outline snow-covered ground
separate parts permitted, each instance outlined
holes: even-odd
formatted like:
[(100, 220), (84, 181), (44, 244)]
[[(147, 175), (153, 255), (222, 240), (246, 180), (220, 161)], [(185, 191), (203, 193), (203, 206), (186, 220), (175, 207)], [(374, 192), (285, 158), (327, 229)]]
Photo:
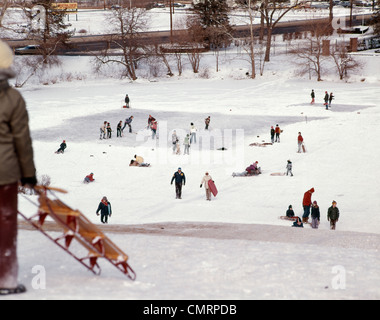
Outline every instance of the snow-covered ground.
[[(63, 57), (61, 66), (51, 72), (50, 77), (67, 72), (78, 73), (83, 80), (60, 81), (44, 86), (33, 80), (20, 90), (27, 102), (38, 176), (49, 175), (52, 185), (69, 191), (60, 198), (73, 208), (78, 209), (96, 224), (100, 221), (95, 212), (102, 197), (107, 196), (112, 205), (113, 213), (108, 225), (141, 225), (147, 232), (107, 233), (113, 241), (129, 255), (129, 262), (138, 275), (133, 283), (110, 265), (100, 260), (103, 273), (95, 277), (38, 232), (21, 229), (19, 235), (20, 282), (26, 285), (28, 292), (22, 295), (6, 297), (12, 299), (380, 299), (379, 249), (380, 219), (376, 209), (380, 191), (379, 172), (380, 97), (379, 56), (357, 56), (367, 64), (346, 82), (340, 81), (330, 72), (321, 83), (296, 75), (290, 57), (276, 51), (263, 76), (253, 80), (246, 78), (247, 63), (223, 55), (220, 73), (213, 72), (214, 56), (208, 53), (202, 61), (202, 68), (209, 68), (209, 77), (196, 76), (187, 71), (180, 77), (140, 78), (134, 82), (91, 74), (92, 59), (87, 57)], [(312, 187), (316, 190), (312, 199), (318, 201), (322, 213), (319, 230), (291, 228), (291, 222), (278, 219), (292, 203), (296, 215), (301, 215), (303, 193)], [(172, 155), (171, 132), (175, 129), (183, 141), (192, 121), (198, 129), (198, 144), (192, 145), (190, 155)], [(218, 196), (207, 203), (204, 190), (199, 186), (205, 171), (210, 173), (219, 190)], [(177, 201), (170, 179), (179, 166), (187, 174), (182, 199)], [(232, 178), (232, 172), (241, 171), (257, 159), (262, 169), (262, 176), (247, 178)], [(250, 147), (249, 143), (270, 141), (269, 129), (277, 124), (283, 129), (280, 143), (265, 147)], [(332, 200), (336, 200), (341, 213), (336, 231), (330, 231), (326, 215)], [(124, 133), (122, 138), (116, 138), (116, 124), (131, 115), (135, 116), (131, 127), (137, 134)], [(149, 113), (159, 121), (159, 139), (152, 141), (146, 128)], [(99, 140), (99, 128), (106, 119), (114, 130), (112, 140)], [(149, 168), (128, 167), (129, 162), (136, 153), (153, 166)], [(36, 208), (20, 195), (20, 212), (30, 215), (36, 212)], [(324, 110), (322, 98), (325, 90), (335, 94), (331, 110)], [(293, 162), (293, 177), (269, 175), (274, 172), (284, 172), (288, 158)], [(302, 132), (307, 150), (305, 154), (297, 153), (297, 132)], [(37, 288), (34, 278), (44, 270), (44, 289)], [(64, 154), (54, 154), (62, 140), (66, 140), (68, 147)], [(125, 93), (130, 95), (132, 109), (122, 109)], [(211, 116), (210, 137), (204, 129), (204, 118)], [(95, 183), (83, 184), (83, 177), (94, 172)], [(316, 91), (316, 105), (310, 105), (310, 89)], [(149, 232), (151, 225), (158, 225), (161, 233)], [(198, 229), (207, 228), (211, 233), (201, 235)], [(169, 232), (173, 225), (179, 230), (177, 235)], [(16, 64), (21, 62), (24, 57), (17, 57)]]

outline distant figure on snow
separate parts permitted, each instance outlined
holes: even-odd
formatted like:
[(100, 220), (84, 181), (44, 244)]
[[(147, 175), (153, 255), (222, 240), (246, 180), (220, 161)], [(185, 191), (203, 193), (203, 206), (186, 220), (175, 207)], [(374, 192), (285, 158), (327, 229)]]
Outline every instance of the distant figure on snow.
[(133, 118), (135, 117), (131, 116), (129, 118), (125, 120), (123, 128), (121, 129), (122, 131), (122, 133), (127, 125), (128, 125), (129, 129), (129, 133), (132, 133), (132, 128), (131, 124), (133, 120)]
[(67, 144), (66, 146), (66, 142), (64, 139), (63, 141), (60, 145), (60, 147), (55, 153), (57, 154), (62, 153), (63, 155), (65, 148), (66, 150)]
[(303, 147), (302, 149), (303, 145), (303, 140), (304, 140), (301, 134), (301, 132), (298, 132), (298, 139), (297, 137), (298, 145), (298, 149), (297, 153), (301, 153), (304, 149)]
[(99, 210), (100, 212), (101, 218), (101, 222), (105, 224), (108, 223), (108, 217), (111, 217), (112, 213), (111, 205), (106, 196), (104, 196), (98, 206), (98, 208), (96, 212), (97, 216), (99, 216)]
[(208, 130), (209, 128), (210, 120), (211, 122), (210, 116), (208, 116), (205, 120), (205, 130)]
[(325, 91), (324, 102), (324, 104), (326, 108), (327, 111), (328, 109), (328, 107), (329, 95), (327, 91)]
[(188, 133), (184, 139), (184, 154), (185, 154), (189, 155), (190, 145), (190, 136)]
[(273, 126), (271, 126), (270, 134), (271, 136), (271, 141), (273, 145), (274, 142), (275, 134), (275, 130)]
[(320, 221), (320, 212), (319, 207), (317, 203), (317, 201), (313, 201), (312, 207), (311, 210), (311, 216), (312, 220), (311, 227), (315, 229), (317, 229)]
[(196, 135), (197, 129), (193, 123), (191, 123), (190, 132), (190, 144), (193, 143), (193, 139), (195, 144), (196, 142)]
[(206, 200), (211, 201), (211, 191), (208, 184), (209, 181), (213, 179), (212, 178), (209, 174), (210, 173), (206, 172), (205, 175), (202, 180), (200, 186), (201, 189), (203, 184), (204, 184), (206, 195)]
[(314, 104), (315, 102), (315, 94), (313, 89), (312, 88), (311, 95), (311, 99), (312, 99), (310, 104)]
[(331, 103), (334, 98), (332, 91), (329, 96), (329, 106), (331, 109)]
[(186, 181), (186, 178), (184, 172), (182, 172), (181, 168), (178, 168), (178, 171), (174, 173), (172, 179), (171, 178), (171, 183), (172, 185), (174, 180), (175, 181), (176, 199), (183, 199), (181, 198), (182, 192), (182, 185), (185, 185)]
[(292, 169), (292, 164), (291, 160), (287, 160), (287, 164), (286, 166), (287, 172), (286, 174), (288, 177), (289, 173), (292, 177), (293, 176)]
[(275, 132), (276, 138), (275, 137), (275, 142), (280, 142), (280, 136), (281, 130), (278, 124), (276, 124)]
[(94, 174), (95, 173), (91, 173), (84, 178), (84, 183), (89, 183), (95, 181), (94, 176), (93, 178)]
[(256, 175), (261, 174), (261, 170), (258, 166), (258, 161), (256, 161), (248, 167), (246, 169), (247, 175)]
[(120, 120), (117, 126), (117, 137), (122, 137), (122, 121)]
[(337, 205), (337, 202), (333, 200), (332, 205), (328, 210), (327, 217), (328, 221), (330, 221), (330, 228), (331, 230), (335, 230), (336, 226), (337, 221), (338, 222), (340, 214), (339, 210), (336, 205)]
[(129, 103), (130, 105), (130, 99), (128, 95), (129, 94), (126, 94), (125, 99), (125, 104), (126, 108), (129, 108), (130, 107)]

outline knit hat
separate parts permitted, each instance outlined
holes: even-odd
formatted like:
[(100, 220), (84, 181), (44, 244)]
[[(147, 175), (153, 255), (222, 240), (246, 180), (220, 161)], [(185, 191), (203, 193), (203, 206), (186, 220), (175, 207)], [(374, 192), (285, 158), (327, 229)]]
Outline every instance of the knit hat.
[(13, 57), (14, 59), (13, 53), (10, 47), (4, 42), (0, 40), (0, 69), (6, 69), (10, 68), (13, 62)]

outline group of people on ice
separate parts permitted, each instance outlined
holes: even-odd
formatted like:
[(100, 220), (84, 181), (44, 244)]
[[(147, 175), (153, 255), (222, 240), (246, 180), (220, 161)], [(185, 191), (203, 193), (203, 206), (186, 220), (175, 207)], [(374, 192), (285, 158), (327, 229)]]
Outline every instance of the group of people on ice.
[[(302, 203), (304, 212), (303, 213), (302, 218), (295, 216), (293, 210), (292, 205), (289, 205), (288, 209), (286, 212), (286, 217), (295, 220), (293, 224), (294, 227), (303, 227), (303, 223), (309, 223), (309, 217), (310, 215), (312, 220), (311, 223), (311, 228), (317, 229), (320, 223), (320, 209), (318, 205), (317, 201), (312, 201), (312, 195), (316, 189), (312, 188), (307, 191), (304, 194)], [(327, 214), (327, 219), (330, 223), (330, 229), (335, 230), (337, 221), (338, 222), (340, 214), (339, 210), (337, 206), (337, 202), (333, 199), (332, 204), (328, 209)]]
[[(324, 102), (323, 106), (324, 105), (326, 109), (327, 110), (332, 107), (331, 106), (332, 101), (334, 98), (333, 92), (328, 93), (328, 91), (325, 91), (324, 98)], [(315, 102), (315, 94), (314, 89), (312, 89), (311, 94), (311, 99), (312, 99), (310, 104), (313, 105)]]

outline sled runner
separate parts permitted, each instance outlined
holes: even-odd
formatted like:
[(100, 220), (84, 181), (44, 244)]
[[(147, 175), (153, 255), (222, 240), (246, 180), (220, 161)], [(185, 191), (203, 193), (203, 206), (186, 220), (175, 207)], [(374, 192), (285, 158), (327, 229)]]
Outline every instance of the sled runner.
[(212, 194), (214, 195), (215, 198), (218, 193), (218, 191), (213, 180), (209, 180), (208, 183), (208, 185)]
[[(38, 193), (38, 204), (31, 202), (38, 207), (38, 212), (29, 218), (20, 212), (18, 212), (25, 220), (64, 250), (93, 273), (98, 275), (102, 272), (98, 262), (99, 257), (107, 260), (133, 281), (135, 280), (136, 274), (127, 262), (128, 256), (120, 249), (95, 225), (84, 216), (80, 211), (72, 209), (64, 203), (55, 195), (54, 191), (63, 193), (67, 193), (62, 189), (38, 186), (33, 189)], [(48, 216), (55, 221), (61, 232), (60, 236), (52, 235), (44, 228), (45, 220)], [(74, 245), (73, 240), (75, 240), (80, 246)]]

